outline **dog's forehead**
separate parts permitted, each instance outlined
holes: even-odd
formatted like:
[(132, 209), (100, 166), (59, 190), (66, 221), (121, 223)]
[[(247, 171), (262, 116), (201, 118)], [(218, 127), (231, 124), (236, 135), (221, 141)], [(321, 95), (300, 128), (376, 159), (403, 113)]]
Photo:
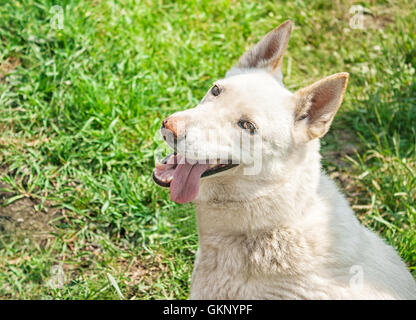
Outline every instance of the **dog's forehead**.
[(257, 72), (249, 72), (232, 76), (218, 81), (215, 83), (224, 87), (226, 91), (243, 95), (248, 95), (252, 94), (261, 95), (269, 95), (286, 97), (290, 97), (292, 93), (282, 86), (273, 76), (266, 72), (259, 71)]

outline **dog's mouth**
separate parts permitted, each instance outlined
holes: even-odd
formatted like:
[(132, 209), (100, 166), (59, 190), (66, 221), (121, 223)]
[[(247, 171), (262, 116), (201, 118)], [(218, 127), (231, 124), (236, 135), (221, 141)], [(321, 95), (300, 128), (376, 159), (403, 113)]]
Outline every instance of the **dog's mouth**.
[(154, 181), (159, 185), (163, 187), (170, 187), (171, 200), (180, 203), (184, 203), (192, 201), (198, 195), (199, 189), (200, 179), (204, 177), (210, 176), (237, 166), (239, 164), (234, 164), (230, 161), (216, 161), (216, 163), (204, 163), (188, 160), (178, 154), (171, 154), (164, 158), (162, 162), (156, 165), (153, 174)]

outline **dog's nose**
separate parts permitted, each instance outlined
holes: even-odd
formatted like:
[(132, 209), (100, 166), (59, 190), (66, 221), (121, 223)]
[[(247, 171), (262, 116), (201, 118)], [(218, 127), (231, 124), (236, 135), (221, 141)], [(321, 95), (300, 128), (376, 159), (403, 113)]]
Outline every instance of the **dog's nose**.
[(174, 140), (179, 140), (184, 137), (185, 133), (185, 124), (184, 119), (178, 117), (172, 116), (170, 116), (162, 121), (162, 134), (165, 140), (167, 140), (169, 135), (173, 135)]

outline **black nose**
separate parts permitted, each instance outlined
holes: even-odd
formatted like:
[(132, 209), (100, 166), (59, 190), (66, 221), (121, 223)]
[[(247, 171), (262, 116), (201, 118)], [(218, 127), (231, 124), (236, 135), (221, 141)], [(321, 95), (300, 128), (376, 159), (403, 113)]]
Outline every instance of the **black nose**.
[(169, 120), (165, 119), (162, 121), (162, 128), (165, 128), (166, 125), (168, 121)]

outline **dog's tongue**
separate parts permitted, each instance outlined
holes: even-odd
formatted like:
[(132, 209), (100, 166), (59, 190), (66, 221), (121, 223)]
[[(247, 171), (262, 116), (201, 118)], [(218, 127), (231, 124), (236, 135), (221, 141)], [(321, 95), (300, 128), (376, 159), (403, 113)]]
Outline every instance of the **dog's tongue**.
[(186, 203), (192, 201), (198, 194), (201, 174), (209, 168), (209, 164), (201, 164), (197, 163), (192, 165), (186, 162), (178, 164), (174, 172), (172, 180), (170, 184), (170, 196), (171, 200), (180, 203)]

